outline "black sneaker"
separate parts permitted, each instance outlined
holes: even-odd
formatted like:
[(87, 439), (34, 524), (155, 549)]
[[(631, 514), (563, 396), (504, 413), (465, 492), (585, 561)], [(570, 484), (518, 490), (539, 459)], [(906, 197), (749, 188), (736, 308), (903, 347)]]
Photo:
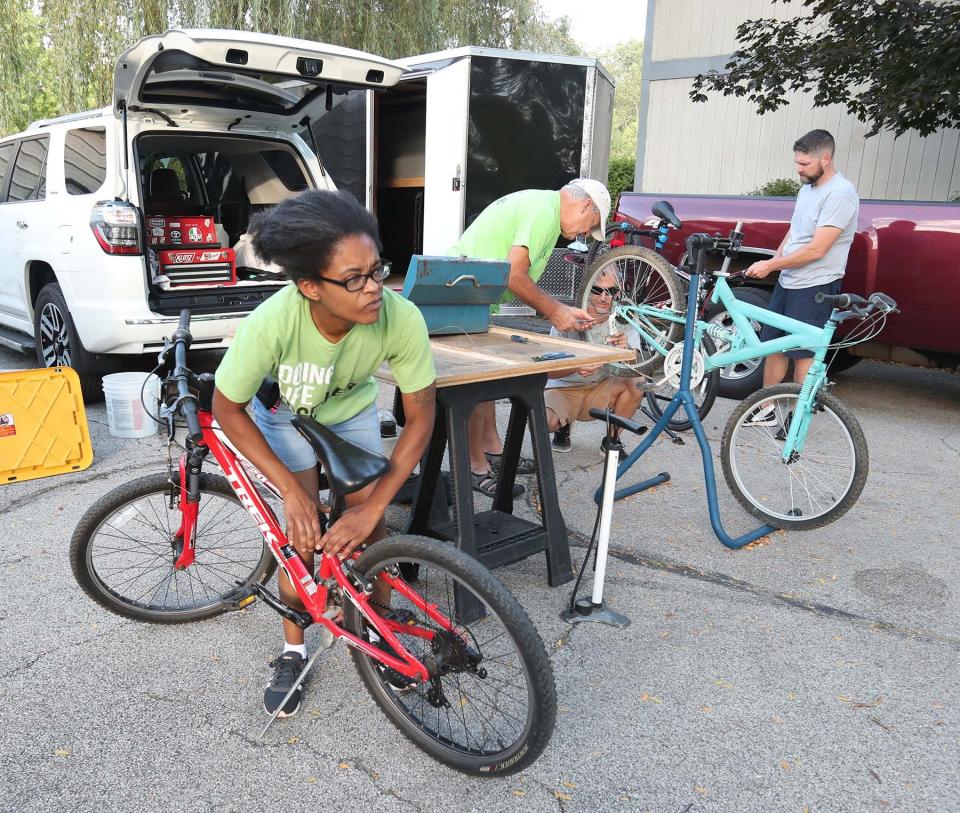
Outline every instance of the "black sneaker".
[(554, 432), (551, 445), (554, 450), (560, 452), (568, 452), (571, 450), (570, 429), (570, 424), (566, 424)]
[[(296, 652), (288, 651), (273, 660), (269, 665), (275, 670), (273, 678), (264, 693), (264, 709), (269, 714), (273, 714), (301, 673), (306, 663), (305, 659)], [(302, 684), (290, 697), (278, 715), (281, 718), (291, 717), (299, 711), (302, 695)]]

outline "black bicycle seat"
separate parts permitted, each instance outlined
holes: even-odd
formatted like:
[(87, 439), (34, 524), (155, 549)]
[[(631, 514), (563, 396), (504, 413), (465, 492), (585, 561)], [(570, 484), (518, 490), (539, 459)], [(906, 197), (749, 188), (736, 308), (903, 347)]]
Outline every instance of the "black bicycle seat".
[(334, 495), (341, 496), (358, 491), (383, 475), (389, 466), (389, 462), (383, 455), (358, 446), (340, 437), (329, 429), (308, 416), (297, 416), (290, 421), (297, 430), (312, 446), (327, 478), (330, 488)]
[(660, 219), (668, 222), (676, 228), (680, 228), (682, 224), (675, 212), (671, 204), (667, 201), (658, 201), (651, 207), (651, 212)]

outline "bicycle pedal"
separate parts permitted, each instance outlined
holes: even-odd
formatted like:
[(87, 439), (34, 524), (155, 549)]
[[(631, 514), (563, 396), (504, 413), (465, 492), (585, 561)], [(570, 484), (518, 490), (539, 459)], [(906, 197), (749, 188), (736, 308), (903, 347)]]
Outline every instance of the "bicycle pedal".
[(251, 588), (244, 588), (237, 591), (226, 599), (226, 602), (230, 611), (238, 611), (244, 609), (252, 604), (256, 601), (257, 596)]

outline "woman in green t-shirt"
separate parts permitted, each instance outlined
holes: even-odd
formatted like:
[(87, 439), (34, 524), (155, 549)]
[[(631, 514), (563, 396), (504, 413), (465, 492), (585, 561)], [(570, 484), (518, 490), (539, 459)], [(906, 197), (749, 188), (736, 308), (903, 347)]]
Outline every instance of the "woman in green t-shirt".
[[(288, 539), (311, 570), (315, 550), (345, 557), (362, 543), (373, 543), (385, 537), (384, 511), (422, 456), (434, 425), (435, 373), (426, 325), (417, 307), (382, 286), (387, 272), (380, 258), (376, 219), (347, 194), (313, 190), (286, 200), (254, 219), (250, 227), (254, 249), (264, 260), (281, 266), (292, 281), (245, 318), (217, 371), (213, 412), (230, 442), (276, 486), (282, 494)], [(352, 442), (382, 452), (376, 406), (377, 386), (371, 374), (386, 360), (402, 394), (406, 426), (393, 451), (387, 473), (376, 482), (347, 497), (347, 511), (322, 537), (318, 519), (319, 478), (313, 450), (289, 422), (294, 413), (309, 415)], [(263, 699), (266, 711), (272, 714), (307, 662), (302, 629), (284, 620), (285, 651), (271, 664), (276, 671)], [(270, 410), (255, 400), (252, 419), (246, 408), (267, 376), (278, 381), (281, 401)], [(300, 607), (294, 588), (281, 575), (278, 585), (282, 599), (291, 606)], [(296, 714), (301, 700), (299, 689), (287, 703), (279, 716)], [(388, 601), (389, 591), (377, 586), (380, 601)]]

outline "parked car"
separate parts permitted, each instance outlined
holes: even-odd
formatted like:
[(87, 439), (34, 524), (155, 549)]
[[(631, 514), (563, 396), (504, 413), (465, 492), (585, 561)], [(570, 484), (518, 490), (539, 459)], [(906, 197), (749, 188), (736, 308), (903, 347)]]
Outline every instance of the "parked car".
[[(901, 313), (890, 316), (883, 331), (874, 340), (838, 352), (831, 369), (840, 372), (864, 357), (924, 366), (956, 368), (960, 363), (960, 334), (951, 326), (960, 308), (960, 205), (952, 203), (862, 200), (857, 231), (850, 252), (842, 289), (865, 296), (880, 289), (897, 300)], [(731, 271), (773, 255), (788, 229), (794, 205), (794, 198), (739, 196), (658, 195), (625, 192), (620, 197), (614, 218), (641, 225), (657, 223), (650, 207), (659, 200), (670, 200), (683, 226), (671, 234), (662, 254), (675, 266), (684, 260), (684, 240), (690, 233), (700, 232), (725, 234), (739, 221), (743, 222), (744, 243)], [(740, 398), (762, 386), (762, 366), (739, 369), (737, 377), (721, 379), (720, 394)], [(736, 279), (736, 296), (759, 306), (766, 306), (777, 275), (773, 274), (762, 280)], [(723, 322), (723, 314), (716, 309), (707, 316)]]
[(349, 90), (392, 86), (405, 70), (401, 65), (366, 53), (286, 37), (216, 30), (174, 30), (143, 39), (120, 56), (115, 70), (112, 106), (32, 124), (25, 132), (0, 139), (0, 344), (35, 353), (41, 366), (69, 365), (78, 371), (86, 400), (100, 397), (100, 376), (120, 368), (122, 355), (156, 352), (175, 327), (181, 308), (191, 308), (195, 349), (223, 347), (242, 317), (286, 283), (281, 271), (259, 262), (245, 237), (251, 215), (307, 188), (335, 189), (312, 139), (311, 123), (335, 107)]

